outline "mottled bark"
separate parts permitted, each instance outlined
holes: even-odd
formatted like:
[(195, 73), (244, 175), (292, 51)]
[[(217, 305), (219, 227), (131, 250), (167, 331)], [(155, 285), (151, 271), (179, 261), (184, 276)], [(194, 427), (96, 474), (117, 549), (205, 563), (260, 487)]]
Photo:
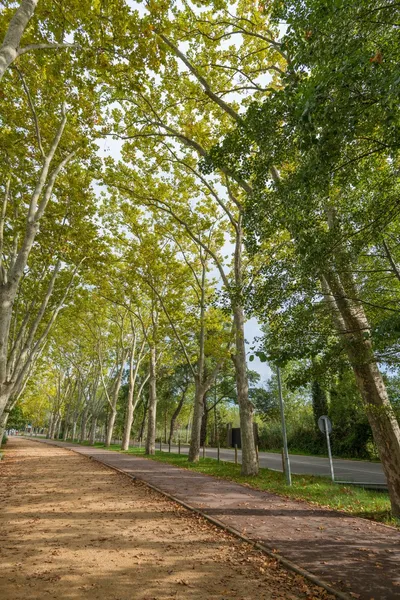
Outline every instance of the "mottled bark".
[(111, 443), (114, 427), (117, 414), (117, 410), (115, 409), (111, 409), (110, 412), (108, 419), (107, 426), (106, 438), (105, 442), (105, 446), (108, 447), (112, 444)]
[(110, 406), (110, 412), (108, 420), (107, 429), (106, 439), (105, 443), (106, 447), (110, 446), (113, 434), (113, 431), (117, 414), (117, 406), (119, 393), (121, 388), (123, 372), (125, 363), (127, 356), (127, 352), (123, 351), (121, 359), (121, 363), (119, 371), (113, 387), (111, 398), (109, 398)]
[(0, 416), (0, 447), (1, 445), (4, 433), (6, 429), (7, 421), (8, 421), (9, 413), (8, 411), (4, 411)]
[(239, 406), (242, 449), (242, 463), (241, 470), (243, 476), (257, 475), (258, 471), (258, 463), (254, 436), (253, 419), (253, 406), (249, 398), (246, 356), (244, 332), (244, 311), (242, 306), (236, 306), (234, 310), (235, 338), (235, 346), (236, 352), (233, 356), (233, 360), (235, 368), (237, 396)]
[(129, 446), (134, 414), (134, 406), (132, 402), (128, 400), (127, 411), (126, 409), (124, 428), (123, 432), (121, 449), (127, 452)]
[(14, 14), (11, 20), (0, 49), (0, 80), (1, 80), (6, 70), (13, 62), (17, 58), (21, 39), (24, 32), (29, 21), (32, 17), (37, 6), (38, 0), (23, 0)]
[(358, 387), (362, 397), (373, 435), (387, 480), (393, 515), (400, 517), (400, 427), (390, 403), (385, 385), (377, 364), (372, 345), (370, 325), (362, 305), (357, 299), (356, 290), (349, 273), (340, 277), (334, 272), (324, 273), (324, 280), (331, 294), (327, 298), (333, 311), (338, 332), (343, 339), (349, 361), (353, 369)]
[(145, 335), (143, 338), (136, 360), (136, 364), (134, 364), (136, 349), (136, 333), (133, 326), (132, 327), (134, 338), (134, 342), (131, 349), (129, 373), (129, 384), (127, 402), (127, 406), (124, 423), (124, 427), (121, 446), (122, 450), (128, 450), (134, 417), (134, 412), (140, 399), (143, 388), (148, 379), (149, 375), (144, 379), (135, 397), (135, 389), (138, 372), (144, 353), (145, 343)]
[(62, 423), (61, 416), (58, 417), (58, 422), (56, 434), (56, 439), (59, 440), (60, 438), (61, 431), (61, 427)]
[(21, 393), (32, 370), (32, 366), (43, 348), (45, 340), (67, 295), (64, 295), (58, 307), (52, 314), (47, 326), (36, 340), (36, 333), (46, 311), (48, 303), (54, 287), (55, 278), (60, 267), (56, 267), (51, 278), (47, 291), (41, 303), (26, 340), (18, 353), (18, 361), (13, 354), (13, 349), (10, 343), (10, 327), (13, 311), (13, 307), (18, 291), (39, 227), (40, 221), (51, 198), (55, 182), (60, 172), (72, 157), (72, 153), (62, 160), (51, 170), (53, 159), (59, 145), (66, 123), (66, 114), (63, 106), (61, 121), (48, 153), (44, 159), (31, 195), (27, 212), (24, 233), (8, 270), (0, 268), (0, 416), (6, 407), (11, 405), (12, 399)]
[(143, 416), (141, 424), (139, 431), (139, 439), (142, 440), (144, 436), (144, 433), (147, 415), (148, 403), (147, 399), (144, 403), (143, 401)]
[(191, 439), (188, 458), (189, 462), (198, 462), (200, 457), (201, 426), (204, 407), (204, 394), (205, 392), (203, 387), (196, 377), (195, 386), (195, 396), (194, 400), (192, 424)]
[(57, 434), (58, 426), (60, 417), (58, 413), (57, 412), (54, 416), (52, 424), (52, 428), (49, 436), (51, 440), (52, 439), (55, 439)]
[(206, 443), (207, 439), (207, 435), (208, 421), (209, 412), (207, 409), (207, 394), (205, 394), (203, 398), (203, 403), (204, 407), (203, 411), (201, 427), (200, 440), (201, 447), (202, 446)]

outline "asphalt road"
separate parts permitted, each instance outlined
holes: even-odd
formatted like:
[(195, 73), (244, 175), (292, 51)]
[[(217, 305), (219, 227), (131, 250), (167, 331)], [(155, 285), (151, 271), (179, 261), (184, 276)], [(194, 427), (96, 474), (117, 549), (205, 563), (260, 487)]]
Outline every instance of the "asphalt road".
[[(335, 480), (350, 482), (378, 484), (386, 484), (386, 481), (381, 464), (364, 461), (356, 461), (341, 459), (333, 459), (334, 470), (335, 474)], [(330, 477), (330, 470), (328, 458), (310, 456), (294, 455), (290, 455), (290, 461), (292, 473), (299, 474), (317, 475)], [(280, 454), (265, 452), (259, 452), (259, 458), (260, 466), (280, 471), (282, 471), (282, 459)], [(220, 456), (221, 460), (234, 462), (234, 449), (220, 449)], [(210, 458), (217, 458), (217, 449), (213, 448), (206, 448), (206, 456)], [(188, 446), (181, 445), (181, 453), (188, 454)], [(170, 447), (172, 452), (177, 453), (179, 448), (175, 445)], [(238, 462), (241, 463), (241, 451), (238, 449)], [(163, 444), (163, 451), (168, 451), (168, 445)]]

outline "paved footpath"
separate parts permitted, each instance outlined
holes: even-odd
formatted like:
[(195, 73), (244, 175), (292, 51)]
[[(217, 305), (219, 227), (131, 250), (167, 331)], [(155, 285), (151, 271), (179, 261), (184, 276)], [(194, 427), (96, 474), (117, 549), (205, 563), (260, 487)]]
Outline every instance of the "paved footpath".
[(363, 600), (386, 600), (400, 598), (400, 532), (393, 528), (335, 511), (316, 507), (306, 503), (251, 489), (244, 486), (148, 459), (87, 446), (42, 440), (93, 458), (107, 465), (120, 469), (128, 474), (146, 482), (198, 509), (254, 540), (261, 542), (271, 549), (322, 579), (337, 589), (349, 593), (351, 597)]

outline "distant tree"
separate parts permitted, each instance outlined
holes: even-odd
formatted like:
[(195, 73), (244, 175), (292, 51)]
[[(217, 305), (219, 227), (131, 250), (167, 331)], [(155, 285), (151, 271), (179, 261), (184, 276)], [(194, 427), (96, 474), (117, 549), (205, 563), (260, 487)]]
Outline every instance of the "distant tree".
[(28, 421), (24, 413), (21, 403), (17, 403), (14, 407), (10, 412), (7, 424), (7, 428), (10, 429), (20, 430), (24, 429)]
[(323, 415), (328, 415), (328, 404), (327, 397), (326, 393), (317, 380), (313, 380), (312, 385), (312, 402), (313, 412), (316, 430), (319, 431), (318, 423), (318, 419)]

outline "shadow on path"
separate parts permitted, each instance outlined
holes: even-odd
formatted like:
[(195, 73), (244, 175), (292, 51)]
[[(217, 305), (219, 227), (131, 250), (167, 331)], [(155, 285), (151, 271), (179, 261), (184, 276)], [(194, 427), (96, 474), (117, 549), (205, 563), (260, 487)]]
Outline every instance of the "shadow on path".
[(388, 600), (400, 598), (400, 531), (384, 525), (342, 513), (245, 487), (233, 482), (222, 480), (149, 459), (86, 446), (57, 442), (45, 441), (96, 459), (107, 465), (121, 469), (128, 474), (146, 482), (202, 511), (250, 538), (263, 543), (271, 549), (339, 589), (350, 592), (362, 600)]

